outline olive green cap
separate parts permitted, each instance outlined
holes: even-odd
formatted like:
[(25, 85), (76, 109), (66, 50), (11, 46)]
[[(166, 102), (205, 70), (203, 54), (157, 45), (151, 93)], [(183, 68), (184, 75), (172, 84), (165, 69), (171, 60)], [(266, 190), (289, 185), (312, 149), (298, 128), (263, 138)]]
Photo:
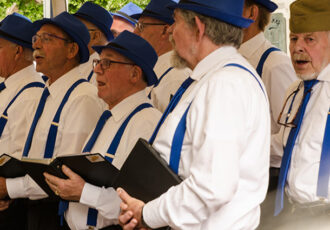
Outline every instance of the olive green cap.
[(330, 0), (297, 0), (290, 5), (290, 31), (294, 33), (304, 33), (322, 31), (330, 31)]

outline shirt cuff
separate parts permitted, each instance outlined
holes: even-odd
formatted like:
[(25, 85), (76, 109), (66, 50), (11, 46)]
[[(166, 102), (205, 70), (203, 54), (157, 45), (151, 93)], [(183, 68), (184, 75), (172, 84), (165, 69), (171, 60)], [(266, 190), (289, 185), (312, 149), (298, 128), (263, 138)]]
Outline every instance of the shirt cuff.
[(161, 217), (161, 204), (160, 206), (161, 201), (160, 198), (158, 198), (156, 199), (151, 201), (146, 204), (145, 205), (143, 209), (143, 217), (146, 224), (153, 229), (162, 227), (167, 226), (168, 226), (168, 223), (164, 220)]
[(83, 188), (81, 196), (79, 202), (88, 206), (91, 207), (95, 208), (97, 205), (98, 200), (102, 190), (102, 188), (93, 185), (86, 182)]
[(28, 196), (26, 193), (25, 187), (24, 184), (24, 178), (26, 177), (19, 177), (17, 178), (6, 178), (6, 183), (8, 194), (11, 199), (22, 198), (27, 198)]

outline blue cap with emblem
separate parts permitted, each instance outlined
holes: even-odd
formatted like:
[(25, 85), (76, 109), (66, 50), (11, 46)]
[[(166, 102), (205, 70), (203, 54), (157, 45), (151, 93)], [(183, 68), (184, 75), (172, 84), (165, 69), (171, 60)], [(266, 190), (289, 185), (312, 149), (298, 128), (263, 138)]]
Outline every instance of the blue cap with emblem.
[(132, 61), (141, 68), (145, 75), (147, 79), (147, 85), (150, 86), (157, 82), (157, 77), (153, 70), (158, 58), (157, 54), (151, 45), (145, 40), (139, 36), (135, 34), (128, 31), (124, 31), (117, 37), (105, 46), (95, 46), (91, 47), (100, 55), (103, 49), (111, 49), (115, 51), (124, 56)]

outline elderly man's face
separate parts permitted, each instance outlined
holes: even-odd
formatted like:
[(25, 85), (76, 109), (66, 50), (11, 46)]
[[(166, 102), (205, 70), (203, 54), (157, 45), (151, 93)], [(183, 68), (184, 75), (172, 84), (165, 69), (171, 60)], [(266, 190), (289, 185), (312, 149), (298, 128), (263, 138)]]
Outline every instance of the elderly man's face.
[(197, 54), (194, 44), (194, 39), (195, 35), (191, 27), (186, 23), (181, 14), (179, 10), (175, 10), (174, 14), (174, 18), (175, 22), (173, 24), (170, 28), (171, 35), (170, 40), (172, 42), (175, 53), (176, 54), (172, 57), (172, 61), (175, 66), (181, 68), (187, 66), (193, 69), (194, 67), (193, 65), (195, 57)]
[(110, 109), (112, 108), (122, 100), (128, 96), (132, 87), (130, 79), (134, 65), (124, 64), (123, 63), (129, 63), (133, 64), (132, 62), (126, 59), (118, 53), (110, 49), (104, 49), (100, 55), (100, 59), (101, 61), (105, 59), (108, 60), (120, 62), (124, 62), (122, 63), (111, 63), (110, 66), (102, 66), (102, 62), (98, 64), (94, 67), (94, 71), (97, 75), (96, 80), (97, 78), (98, 96), (101, 98), (108, 104)]
[(36, 39), (33, 43), (33, 50), (34, 48), (33, 56), (36, 62), (36, 68), (37, 72), (41, 72), (47, 76), (51, 77), (55, 73), (64, 66), (67, 61), (67, 57), (68, 49), (67, 42), (69, 39), (67, 35), (59, 28), (53, 25), (49, 24), (44, 24), (36, 34)]
[(113, 19), (113, 23), (111, 27), (111, 30), (114, 36), (115, 37), (116, 37), (122, 32), (125, 30), (127, 30), (131, 32), (133, 32), (135, 27), (132, 24), (125, 20), (120, 17), (116, 16), (114, 16)]
[(299, 77), (304, 80), (315, 79), (319, 74), (330, 62), (330, 44), (328, 34), (328, 32), (315, 32), (311, 33), (301, 33), (297, 34), (293, 33), (290, 34), (290, 50), (292, 62), (297, 75)]
[(2, 38), (0, 38), (0, 76), (4, 78), (6, 78), (13, 74), (12, 73), (14, 67), (16, 63), (15, 58), (17, 49), (17, 45), (6, 40)]
[(149, 42), (156, 51), (159, 50), (159, 41), (162, 40), (162, 35), (166, 30), (165, 26), (167, 26), (167, 24), (166, 23), (156, 19), (149, 17), (142, 16), (139, 20), (137, 25), (134, 31), (134, 33), (145, 39), (145, 40)]

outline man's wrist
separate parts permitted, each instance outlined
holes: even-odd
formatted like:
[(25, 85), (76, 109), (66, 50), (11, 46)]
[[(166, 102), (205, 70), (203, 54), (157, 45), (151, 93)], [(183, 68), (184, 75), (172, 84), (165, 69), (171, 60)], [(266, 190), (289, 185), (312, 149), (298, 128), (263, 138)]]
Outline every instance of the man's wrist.
[(143, 214), (143, 210), (145, 206), (143, 206), (141, 212), (141, 223), (142, 227), (150, 229), (152, 228), (148, 226), (144, 219)]

